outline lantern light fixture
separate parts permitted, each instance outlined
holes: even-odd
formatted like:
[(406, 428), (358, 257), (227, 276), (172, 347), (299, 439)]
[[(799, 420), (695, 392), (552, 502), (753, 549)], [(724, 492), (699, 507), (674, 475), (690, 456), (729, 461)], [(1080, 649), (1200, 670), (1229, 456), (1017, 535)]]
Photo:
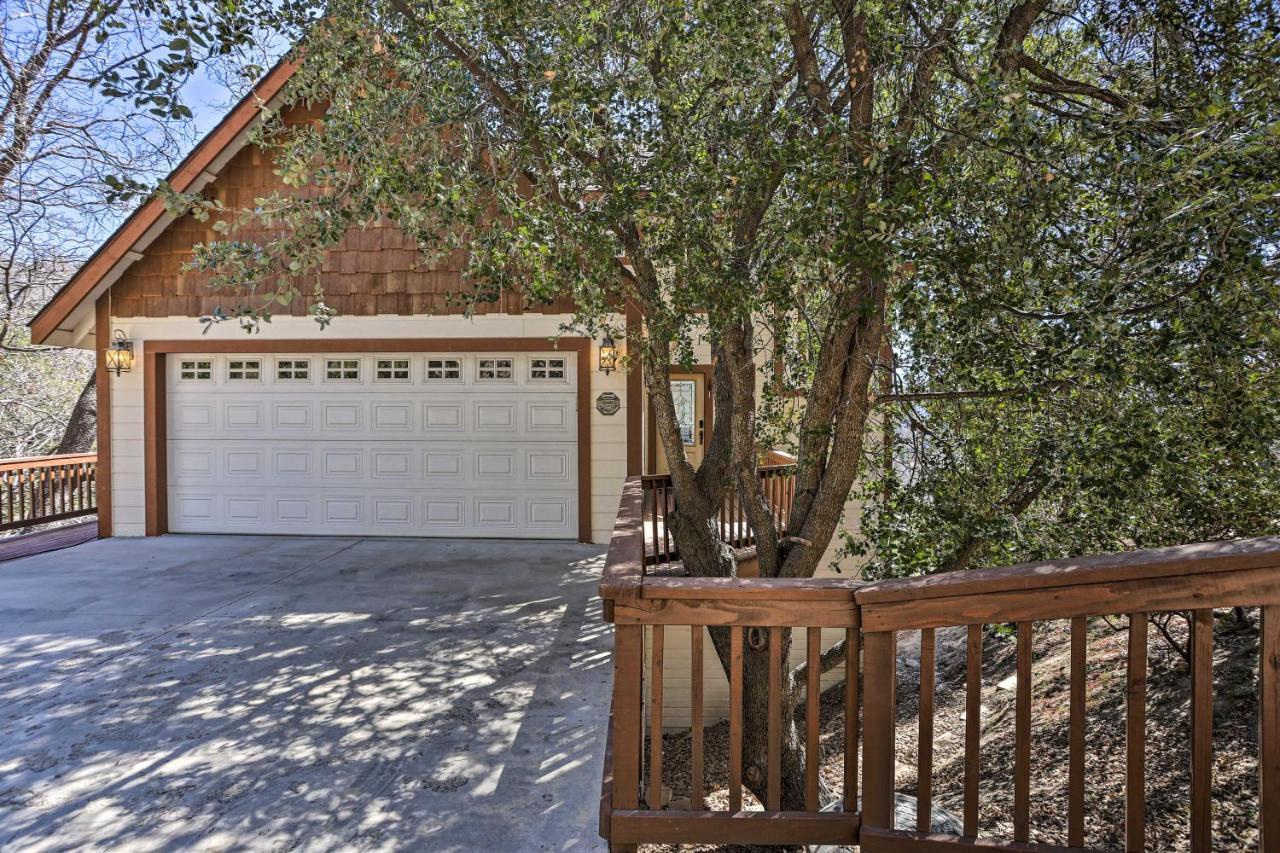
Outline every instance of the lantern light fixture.
[(117, 377), (126, 372), (130, 372), (134, 363), (133, 343), (125, 337), (124, 332), (117, 329), (114, 333), (113, 338), (105, 353), (107, 371), (114, 371)]
[(599, 346), (599, 370), (606, 375), (617, 369), (617, 349), (615, 343), (610, 335), (606, 332)]

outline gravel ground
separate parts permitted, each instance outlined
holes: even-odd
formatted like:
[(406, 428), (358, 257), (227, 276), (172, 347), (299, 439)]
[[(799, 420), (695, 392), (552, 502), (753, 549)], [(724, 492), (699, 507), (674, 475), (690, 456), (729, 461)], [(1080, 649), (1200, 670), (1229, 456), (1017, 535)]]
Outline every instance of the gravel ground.
[[(1213, 850), (1229, 851), (1257, 849), (1257, 613), (1238, 623), (1231, 611), (1220, 611), (1215, 634), (1214, 709)], [(1127, 620), (1090, 619), (1087, 655), (1086, 800), (1086, 843), (1098, 847), (1123, 848), (1124, 708)], [(1152, 851), (1188, 850), (1189, 805), (1190, 677), (1186, 662), (1150, 628), (1147, 743), (1147, 847)], [(1069, 622), (1037, 622), (1033, 645), (1031, 841), (1064, 844), (1066, 831), (1069, 703)], [(980, 829), (983, 836), (1012, 836), (1015, 637), (989, 628), (984, 644)], [(934, 764), (934, 803), (961, 815), (963, 807), (964, 662), (965, 630), (961, 628), (938, 631)], [(900, 639), (897, 790), (912, 795), (916, 789), (918, 668), (917, 635), (903, 635)], [(834, 791), (843, 790), (843, 685), (835, 686), (822, 697), (823, 778)], [(728, 723), (719, 723), (705, 731), (705, 764), (709, 809), (727, 809)], [(689, 796), (689, 735), (666, 734), (664, 777), (676, 805)], [(646, 851), (742, 851), (754, 848), (651, 845)], [(1169, 627), (1172, 638), (1185, 643), (1186, 624), (1175, 618)], [(744, 790), (744, 808), (760, 807)]]

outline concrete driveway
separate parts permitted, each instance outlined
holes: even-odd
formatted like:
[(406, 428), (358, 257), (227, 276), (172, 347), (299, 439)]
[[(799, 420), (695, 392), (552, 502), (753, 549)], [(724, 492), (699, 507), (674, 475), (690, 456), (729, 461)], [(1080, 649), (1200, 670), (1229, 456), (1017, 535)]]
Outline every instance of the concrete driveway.
[(557, 543), (264, 537), (169, 536), (101, 541), (0, 565), (0, 849), (32, 851), (81, 849), (324, 850), (599, 850), (595, 824), (610, 681), (609, 638), (594, 591), (604, 559), (599, 547)]

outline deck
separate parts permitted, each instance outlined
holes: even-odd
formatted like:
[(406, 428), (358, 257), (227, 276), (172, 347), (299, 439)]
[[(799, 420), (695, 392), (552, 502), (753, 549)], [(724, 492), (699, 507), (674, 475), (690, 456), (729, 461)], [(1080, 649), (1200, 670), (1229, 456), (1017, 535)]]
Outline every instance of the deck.
[(0, 538), (0, 563), (47, 552), (60, 550), (94, 540), (98, 534), (98, 523), (96, 517), (88, 520), (49, 530), (16, 535)]

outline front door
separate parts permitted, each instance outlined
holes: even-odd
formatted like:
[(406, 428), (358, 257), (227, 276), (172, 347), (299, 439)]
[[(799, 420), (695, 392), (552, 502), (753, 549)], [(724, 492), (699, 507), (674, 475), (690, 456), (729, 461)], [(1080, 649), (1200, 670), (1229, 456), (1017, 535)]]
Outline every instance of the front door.
[[(706, 375), (702, 373), (674, 373), (669, 374), (677, 423), (686, 457), (695, 468), (700, 465), (704, 454), (706, 431), (708, 423)], [(655, 473), (670, 473), (666, 457), (659, 443), (656, 450)]]

